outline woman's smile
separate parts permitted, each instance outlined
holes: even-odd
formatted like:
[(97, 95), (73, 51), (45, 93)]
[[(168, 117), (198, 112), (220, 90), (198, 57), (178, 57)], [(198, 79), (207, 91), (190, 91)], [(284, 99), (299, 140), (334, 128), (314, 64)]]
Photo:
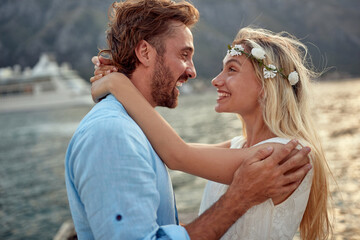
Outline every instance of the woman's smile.
[(218, 92), (218, 96), (217, 101), (220, 101), (225, 99), (231, 96), (231, 94), (227, 92), (220, 90), (216, 91)]

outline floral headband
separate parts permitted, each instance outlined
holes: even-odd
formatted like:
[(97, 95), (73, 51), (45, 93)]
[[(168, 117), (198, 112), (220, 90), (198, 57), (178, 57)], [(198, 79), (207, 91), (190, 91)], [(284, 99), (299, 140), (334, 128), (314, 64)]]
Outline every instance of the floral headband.
[(239, 55), (245, 54), (246, 56), (254, 59), (259, 63), (260, 67), (263, 66), (263, 71), (264, 77), (265, 79), (270, 78), (274, 78), (278, 72), (284, 79), (285, 79), (289, 81), (289, 82), (292, 86), (296, 84), (299, 80), (299, 76), (297, 72), (295, 71), (291, 72), (287, 77), (282, 71), (282, 69), (278, 69), (273, 65), (272, 64), (266, 65), (264, 63), (265, 56), (266, 54), (264, 50), (260, 47), (256, 47), (252, 48), (251, 53), (247, 53), (242, 45), (236, 45), (232, 48), (229, 44), (228, 47), (228, 54), (231, 56), (241, 56)]

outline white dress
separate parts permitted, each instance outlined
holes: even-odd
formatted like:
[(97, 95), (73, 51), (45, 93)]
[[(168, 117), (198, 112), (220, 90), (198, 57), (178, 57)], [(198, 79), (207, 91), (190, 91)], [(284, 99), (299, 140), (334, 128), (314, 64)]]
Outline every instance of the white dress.
[[(249, 209), (244, 215), (235, 222), (223, 236), (221, 239), (224, 240), (246, 239), (247, 240), (265, 240), (269, 239), (274, 240), (294, 239), (293, 238), (299, 226), (306, 207), (311, 187), (313, 172), (312, 168), (305, 177), (300, 185), (292, 194), (290, 197), (280, 204), (274, 206), (271, 198), (266, 201)], [(204, 191), (199, 213), (201, 214), (220, 198), (226, 191), (229, 185), (208, 181)], [(231, 142), (231, 148), (242, 148), (245, 142), (244, 137), (235, 137)], [(280, 138), (272, 138), (259, 143), (257, 144), (262, 144), (268, 142), (275, 142), (285, 144), (290, 140)]]

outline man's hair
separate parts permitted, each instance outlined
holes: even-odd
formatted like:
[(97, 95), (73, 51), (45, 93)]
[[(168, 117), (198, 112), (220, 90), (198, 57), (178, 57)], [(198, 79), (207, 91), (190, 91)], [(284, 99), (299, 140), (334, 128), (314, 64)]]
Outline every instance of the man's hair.
[(174, 21), (182, 23), (190, 28), (199, 20), (199, 12), (193, 5), (185, 1), (175, 2), (168, 0), (129, 0), (122, 2), (114, 2), (109, 9), (109, 22), (107, 32), (107, 37), (108, 49), (100, 51), (99, 56), (102, 52), (109, 54), (113, 61), (113, 64), (123, 73), (129, 77), (134, 71), (139, 61), (135, 53), (135, 48), (141, 40), (148, 41), (156, 50), (161, 57), (165, 52), (165, 47), (163, 43), (165, 38), (171, 36), (172, 30), (172, 25)]

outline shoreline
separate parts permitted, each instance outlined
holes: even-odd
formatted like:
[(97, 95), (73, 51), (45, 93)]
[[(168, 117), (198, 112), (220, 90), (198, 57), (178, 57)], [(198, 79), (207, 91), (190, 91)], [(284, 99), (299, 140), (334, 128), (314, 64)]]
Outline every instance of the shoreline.
[(75, 95), (56, 93), (46, 93), (48, 94), (34, 95), (16, 96), (12, 96), (0, 97), (0, 113), (26, 112), (33, 111), (39, 111), (53, 109), (64, 108), (76, 106), (90, 106), (94, 105), (90, 93), (87, 95)]

